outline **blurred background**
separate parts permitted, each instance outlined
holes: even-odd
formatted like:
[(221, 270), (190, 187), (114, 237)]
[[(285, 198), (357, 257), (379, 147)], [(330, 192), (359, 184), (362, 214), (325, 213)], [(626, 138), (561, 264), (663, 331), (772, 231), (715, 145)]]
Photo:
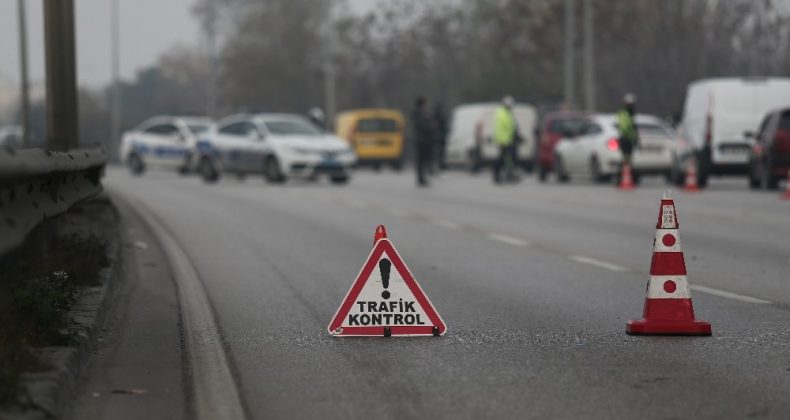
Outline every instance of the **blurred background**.
[[(719, 76), (785, 76), (790, 74), (790, 2), (785, 0), (613, 1), (574, 2), (570, 6), (565, 0), (519, 1), (436, 0), (432, 1), (311, 0), (142, 0), (130, 1), (76, 0), (75, 8), (81, 144), (103, 144), (113, 157), (121, 133), (149, 117), (162, 114), (197, 114), (218, 117), (241, 111), (281, 111), (303, 113), (312, 107), (324, 108), (329, 122), (338, 110), (384, 105), (406, 110), (417, 93), (443, 102), (448, 108), (461, 103), (496, 100), (506, 93), (543, 108), (563, 104), (592, 111), (613, 111), (627, 90), (640, 97), (640, 111), (671, 118), (680, 112), (686, 86), (693, 80)], [(0, 126), (20, 123), (19, 1), (0, 2), (0, 96)], [(31, 129), (34, 143), (44, 143), (45, 122), (44, 40), (42, 1), (27, 1), (26, 7)], [(117, 127), (111, 122), (115, 106), (118, 113)], [(121, 100), (112, 101), (115, 88)]]

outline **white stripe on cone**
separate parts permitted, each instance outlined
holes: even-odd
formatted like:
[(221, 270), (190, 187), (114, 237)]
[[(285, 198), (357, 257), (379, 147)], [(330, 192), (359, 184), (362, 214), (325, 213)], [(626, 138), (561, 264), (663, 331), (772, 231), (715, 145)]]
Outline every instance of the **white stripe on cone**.
[(662, 276), (651, 275), (648, 285), (647, 292), (647, 299), (690, 299), (690, 292), (686, 276), (674, 276), (670, 275)]
[(682, 252), (682, 247), (678, 229), (657, 229), (656, 232), (654, 242), (654, 252)]

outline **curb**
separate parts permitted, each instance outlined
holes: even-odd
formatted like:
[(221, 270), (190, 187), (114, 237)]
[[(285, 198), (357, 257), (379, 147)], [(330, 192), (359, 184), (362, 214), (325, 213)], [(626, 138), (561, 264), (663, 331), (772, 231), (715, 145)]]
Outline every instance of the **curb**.
[[(75, 398), (80, 376), (94, 351), (100, 331), (110, 307), (109, 303), (113, 296), (121, 268), (121, 234), (120, 230), (108, 239), (108, 254), (109, 266), (100, 270), (98, 276), (103, 285), (83, 288), (76, 303), (69, 313), (70, 324), (69, 329), (73, 334), (75, 344), (71, 346), (48, 347), (38, 348), (33, 351), (45, 363), (52, 368), (44, 372), (22, 373), (20, 385), (29, 400), (27, 406), (19, 411), (0, 411), (0, 419), (17, 420), (30, 420), (60, 418), (65, 414), (68, 407)], [(112, 202), (108, 200), (112, 212), (117, 212)]]

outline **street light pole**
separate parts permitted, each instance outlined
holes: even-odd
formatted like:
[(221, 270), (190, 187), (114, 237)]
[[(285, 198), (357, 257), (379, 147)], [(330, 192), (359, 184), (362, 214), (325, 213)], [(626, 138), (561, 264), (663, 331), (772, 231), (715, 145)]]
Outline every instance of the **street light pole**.
[(27, 57), (27, 38), (26, 21), (25, 0), (18, 0), (18, 23), (20, 51), (20, 92), (21, 102), (20, 100), (21, 123), (23, 131), (23, 144), (27, 147), (31, 146), (30, 117), (29, 86), (28, 66)]
[(594, 112), (596, 107), (595, 88), (595, 68), (594, 45), (594, 19), (593, 0), (584, 0), (584, 8), (583, 12), (584, 26), (584, 73), (585, 95), (585, 107), (587, 111)]
[(564, 69), (564, 94), (565, 106), (573, 110), (576, 106), (575, 89), (575, 21), (574, 0), (565, 0), (565, 46)]
[(74, 14), (73, 0), (43, 0), (44, 8), (45, 43), (47, 99), (47, 147), (54, 150), (66, 150), (77, 147), (79, 143), (78, 112), (76, 77)]
[(120, 143), (120, 121), (121, 109), (120, 86), (120, 47), (119, 43), (120, 39), (119, 14), (119, 0), (112, 0), (111, 5), (111, 43), (112, 59), (111, 57), (112, 77), (113, 82), (112, 89), (111, 131), (110, 142), (107, 152), (111, 160), (115, 161), (118, 155), (117, 151)]

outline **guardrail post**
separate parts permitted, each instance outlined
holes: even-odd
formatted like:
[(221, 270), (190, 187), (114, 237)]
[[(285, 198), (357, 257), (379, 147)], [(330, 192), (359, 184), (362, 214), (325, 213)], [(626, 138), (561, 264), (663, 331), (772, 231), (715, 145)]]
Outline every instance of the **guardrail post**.
[(78, 109), (76, 79), (74, 12), (73, 0), (44, 0), (44, 5), (46, 61), (47, 101), (47, 147), (54, 150), (68, 150), (78, 147)]

